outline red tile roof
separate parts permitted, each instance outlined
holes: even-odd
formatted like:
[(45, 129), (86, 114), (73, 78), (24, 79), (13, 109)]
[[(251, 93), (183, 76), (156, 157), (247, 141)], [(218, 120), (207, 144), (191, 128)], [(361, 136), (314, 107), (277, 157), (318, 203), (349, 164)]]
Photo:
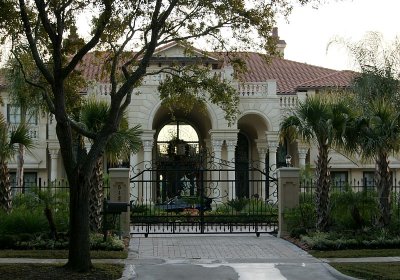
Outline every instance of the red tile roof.
[(305, 82), (298, 86), (298, 89), (321, 88), (342, 88), (349, 87), (351, 84), (353, 80), (357, 75), (357, 72), (352, 71), (348, 70), (343, 70), (345, 71), (340, 71), (308, 81)]
[[(277, 84), (277, 93), (283, 94), (296, 92), (300, 89), (322, 88), (329, 87), (349, 87), (352, 79), (356, 73), (351, 71), (339, 71), (335, 70), (293, 61), (281, 58), (271, 58), (268, 63), (264, 55), (257, 53), (248, 52), (235, 54), (246, 61), (247, 72), (239, 74), (240, 81), (246, 82), (264, 82), (268, 80), (276, 80)], [(86, 55), (77, 69), (78, 69), (87, 80), (108, 83), (108, 77), (106, 74), (105, 67), (109, 54), (106, 52), (94, 52)], [(0, 87), (5, 85), (4, 77), (0, 76)], [(222, 55), (215, 52), (215, 57), (219, 57)]]
[[(297, 62), (281, 58), (272, 58), (268, 64), (264, 55), (257, 53), (243, 53), (239, 55), (245, 59), (247, 67), (247, 72), (241, 75), (242, 80), (248, 82), (262, 82), (271, 79), (275, 79), (277, 82), (277, 93), (295, 93), (299, 87), (308, 81), (319, 80), (320, 78), (332, 75), (332, 80), (321, 80), (318, 87), (332, 86), (331, 85), (335, 77), (344, 82), (344, 79), (341, 78), (340, 71), (330, 69)], [(350, 86), (350, 79), (347, 84), (341, 83), (345, 86)], [(329, 84), (323, 85), (324, 81), (329, 82)], [(310, 83), (310, 88), (312, 88)]]

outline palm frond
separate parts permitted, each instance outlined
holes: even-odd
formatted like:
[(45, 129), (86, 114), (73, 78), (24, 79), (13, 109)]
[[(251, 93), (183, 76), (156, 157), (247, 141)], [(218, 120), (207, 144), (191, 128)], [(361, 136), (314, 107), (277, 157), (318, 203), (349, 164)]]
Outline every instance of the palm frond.
[(109, 114), (109, 105), (106, 101), (90, 99), (85, 102), (81, 108), (79, 121), (88, 129), (93, 132), (99, 132), (106, 122), (107, 118)]
[(125, 160), (129, 159), (129, 155), (138, 151), (142, 144), (140, 136), (142, 132), (139, 125), (128, 129), (121, 129), (117, 132), (113, 134), (113, 135), (107, 144), (106, 149), (106, 153), (107, 157), (112, 163), (116, 163), (119, 160)]

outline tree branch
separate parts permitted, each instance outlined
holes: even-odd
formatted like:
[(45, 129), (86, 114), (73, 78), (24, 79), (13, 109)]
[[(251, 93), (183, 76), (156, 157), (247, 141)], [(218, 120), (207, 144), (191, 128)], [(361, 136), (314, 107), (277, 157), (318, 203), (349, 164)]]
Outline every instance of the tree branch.
[(43, 26), (45, 30), (53, 44), (57, 43), (56, 42), (56, 33), (51, 24), (46, 11), (46, 5), (43, 0), (35, 0), (35, 1), (39, 15), (40, 18)]
[(76, 67), (76, 66), (89, 51), (97, 45), (111, 17), (112, 13), (112, 2), (114, 1), (108, 0), (103, 0), (105, 7), (103, 12), (100, 16), (98, 25), (93, 36), (90, 41), (81, 48), (74, 56), (69, 63), (63, 70), (62, 76), (67, 77)]
[(26, 5), (24, 0), (19, 0), (21, 18), (23, 22), (24, 28), (25, 33), (34, 59), (37, 66), (42, 73), (45, 78), (50, 84), (54, 84), (54, 78), (45, 66), (40, 56), (36, 45), (36, 41), (33, 37), (32, 35), (32, 31), (28, 15), (26, 11)]

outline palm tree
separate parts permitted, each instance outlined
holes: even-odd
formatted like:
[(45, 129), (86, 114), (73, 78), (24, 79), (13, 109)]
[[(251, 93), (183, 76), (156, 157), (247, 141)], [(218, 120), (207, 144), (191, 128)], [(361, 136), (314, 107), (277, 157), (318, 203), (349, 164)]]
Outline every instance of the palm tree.
[(12, 208), (12, 193), (11, 186), (9, 178), (9, 172), (8, 168), (7, 163), (17, 152), (16, 145), (20, 144), (24, 145), (28, 149), (33, 148), (33, 143), (29, 135), (29, 131), (26, 125), (21, 124), (17, 127), (13, 127), (9, 126), (2, 115), (0, 113), (0, 208), (9, 213)]
[[(27, 52), (25, 51), (22, 45), (15, 48), (12, 52), (14, 56), (7, 62), (6, 69), (7, 89), (8, 87), (9, 101), (10, 105), (12, 105), (14, 109), (18, 109), (20, 118), (19, 123), (24, 124), (28, 124), (33, 121), (37, 121), (37, 112), (40, 107), (40, 94), (38, 94), (38, 89), (30, 85), (26, 80), (35, 80), (36, 66), (33, 60)], [(17, 168), (16, 177), (17, 187), (19, 190), (23, 190), (24, 176), (24, 161), (25, 149), (24, 145), (20, 144), (17, 156)]]
[(364, 109), (362, 113), (357, 119), (354, 126), (354, 130), (358, 134), (355, 138), (360, 148), (361, 155), (365, 159), (374, 159), (376, 168), (375, 173), (376, 185), (378, 193), (380, 212), (380, 216), (378, 222), (381, 227), (389, 226), (391, 218), (391, 209), (390, 198), (393, 185), (389, 165), (389, 155), (400, 151), (400, 113), (394, 105), (392, 101), (387, 101), (384, 97), (370, 102)]
[(399, 58), (400, 48), (400, 43), (398, 39), (388, 45), (383, 42), (383, 37), (378, 33), (367, 33), (365, 38), (355, 43), (345, 42), (345, 45), (356, 60), (361, 70), (359, 76), (354, 79), (353, 84), (353, 89), (355, 96), (356, 107), (361, 109), (360, 115), (354, 127), (354, 131), (358, 134), (351, 139), (357, 140), (361, 156), (366, 159), (375, 161), (376, 169), (375, 175), (376, 185), (378, 191), (380, 210), (379, 225), (383, 227), (388, 225), (390, 222), (391, 211), (390, 206), (390, 197), (392, 186), (392, 182), (390, 173), (388, 155), (399, 152), (400, 148), (400, 135), (398, 107), (400, 103), (400, 62)]
[[(129, 160), (129, 155), (138, 151), (138, 150), (141, 145), (139, 126), (129, 128), (127, 119), (124, 115), (121, 120), (120, 126), (118, 131), (112, 135), (106, 146), (104, 154), (109, 163), (115, 164), (122, 160), (122, 161)], [(102, 221), (101, 210), (102, 212), (104, 194), (103, 191), (103, 168), (104, 164), (103, 159), (105, 157), (101, 156), (97, 159), (92, 175), (90, 183), (89, 210), (89, 220), (91, 231), (97, 231), (101, 229)], [(81, 109), (80, 122), (93, 132), (99, 132), (106, 120), (109, 112), (109, 104), (103, 101), (90, 100), (85, 103)]]
[(318, 153), (315, 171), (316, 182), (315, 180), (317, 220), (316, 228), (322, 231), (326, 231), (328, 227), (329, 209), (330, 169), (329, 164), (330, 160), (329, 156), (329, 152), (332, 147), (336, 146), (340, 147), (344, 145), (346, 128), (347, 123), (351, 117), (351, 110), (345, 100), (336, 95), (327, 97), (328, 93), (324, 96), (319, 95), (312, 97), (308, 97), (305, 101), (300, 103), (299, 105), (290, 116), (285, 117), (281, 123), (280, 132), (281, 139), (288, 139), (292, 141), (300, 138), (306, 142), (316, 141)]

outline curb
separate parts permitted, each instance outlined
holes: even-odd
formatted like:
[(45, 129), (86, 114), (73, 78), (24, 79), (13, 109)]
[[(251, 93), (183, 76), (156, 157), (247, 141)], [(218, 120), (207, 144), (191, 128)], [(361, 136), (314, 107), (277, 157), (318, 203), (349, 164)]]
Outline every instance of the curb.
[(344, 274), (334, 268), (327, 263), (324, 263), (323, 261), (322, 265), (328, 270), (331, 275), (340, 280), (360, 280), (359, 278), (355, 278)]
[(136, 272), (134, 270), (134, 265), (126, 264), (124, 269), (122, 277), (117, 280), (133, 280), (137, 278)]

